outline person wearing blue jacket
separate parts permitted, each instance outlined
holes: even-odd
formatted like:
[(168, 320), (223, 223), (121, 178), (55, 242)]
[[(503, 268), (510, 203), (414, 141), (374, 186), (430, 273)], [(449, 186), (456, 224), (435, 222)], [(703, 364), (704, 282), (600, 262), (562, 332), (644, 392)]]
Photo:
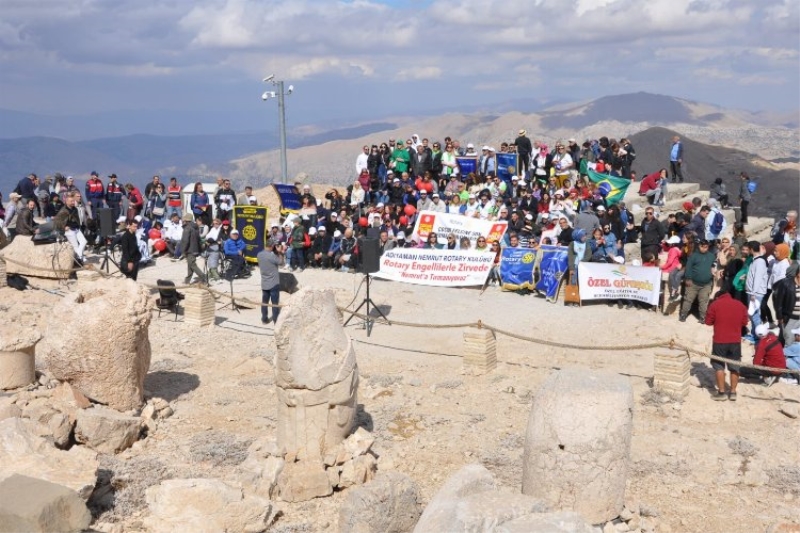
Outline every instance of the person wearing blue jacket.
[(671, 180), (673, 184), (677, 182), (682, 183), (684, 180), (682, 172), (683, 152), (683, 144), (682, 144), (679, 136), (674, 136), (672, 140), (672, 144), (670, 152), (670, 160)]
[(237, 229), (233, 229), (230, 234), (230, 237), (224, 241), (223, 249), (225, 256), (231, 260), (232, 264), (231, 268), (226, 273), (226, 278), (230, 281), (237, 277), (240, 273), (244, 264), (244, 258), (243, 253), (245, 249), (246, 245), (244, 241), (240, 239), (239, 232)]

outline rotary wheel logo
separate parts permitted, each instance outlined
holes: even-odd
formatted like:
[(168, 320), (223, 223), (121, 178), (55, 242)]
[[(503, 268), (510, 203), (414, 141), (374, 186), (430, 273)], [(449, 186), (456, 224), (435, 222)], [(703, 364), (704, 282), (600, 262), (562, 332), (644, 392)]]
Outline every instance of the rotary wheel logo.
[(535, 255), (532, 253), (526, 253), (522, 258), (522, 263), (526, 264), (530, 264), (534, 261)]
[(255, 227), (251, 225), (248, 225), (243, 228), (242, 233), (243, 236), (245, 240), (247, 240), (251, 241), (255, 239), (257, 234)]

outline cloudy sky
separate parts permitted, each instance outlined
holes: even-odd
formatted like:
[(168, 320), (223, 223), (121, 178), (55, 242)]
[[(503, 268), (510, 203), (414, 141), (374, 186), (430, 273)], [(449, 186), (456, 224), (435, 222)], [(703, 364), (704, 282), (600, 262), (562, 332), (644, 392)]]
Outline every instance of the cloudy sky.
[[(390, 115), (492, 104), (518, 99), (560, 101), (639, 91), (654, 92), (751, 110), (797, 110), (800, 98), (800, 2), (793, 0), (447, 0), (370, 1), (296, 0), (281, 2), (253, 0), (0, 0), (0, 108), (44, 114), (89, 114), (128, 110), (168, 121), (182, 119), (186, 134), (207, 129), (221, 132), (273, 127), (277, 118), (276, 102), (259, 99), (266, 86), (260, 79), (271, 73), (296, 87), (286, 106), (290, 124), (385, 118)], [(151, 133), (162, 127), (153, 123)]]

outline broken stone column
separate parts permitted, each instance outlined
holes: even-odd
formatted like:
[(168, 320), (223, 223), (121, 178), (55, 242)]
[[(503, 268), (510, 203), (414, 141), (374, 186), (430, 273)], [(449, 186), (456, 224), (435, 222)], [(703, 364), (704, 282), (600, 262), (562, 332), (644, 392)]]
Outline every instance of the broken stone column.
[[(341, 443), (354, 427), (357, 402), (358, 371), (352, 341), (344, 332), (333, 291), (305, 288), (291, 296), (287, 306), (282, 309), (275, 331), (277, 349), (275, 366), (278, 403), (278, 446), (287, 452), (287, 457), (297, 457), (303, 466), (288, 464), (282, 475), (281, 494), (294, 494), (292, 502), (330, 494), (332, 489), (324, 470), (323, 459), (326, 453)], [(313, 495), (308, 490), (298, 491), (293, 489), (292, 472), (296, 472), (298, 484), (312, 478), (319, 481)]]
[(6, 287), (7, 285), (7, 279), (6, 262), (2, 259), (0, 259), (0, 288)]
[(691, 365), (688, 355), (685, 351), (669, 349), (661, 349), (655, 354), (654, 361), (654, 388), (666, 392), (673, 394), (682, 398), (689, 394), (690, 374)]
[(3, 249), (0, 255), (3, 259), (7, 259), (5, 268), (7, 273), (43, 278), (58, 279), (66, 279), (70, 276), (74, 263), (74, 250), (68, 242), (55, 243), (44, 246), (37, 246), (28, 238), (15, 239)]
[(215, 301), (213, 295), (208, 291), (200, 289), (187, 289), (183, 291), (185, 297), (183, 301), (185, 323), (196, 326), (207, 326), (213, 324), (215, 319)]
[(623, 509), (626, 480), (629, 468), (632, 427), (633, 397), (631, 386), (625, 377), (616, 374), (578, 369), (565, 369), (549, 374), (535, 395), (528, 422), (523, 460), (522, 493), (541, 498), (555, 510), (574, 510), (591, 523), (601, 523), (617, 517)]
[(35, 346), (41, 337), (40, 333), (21, 327), (13, 327), (13, 324), (7, 324), (12, 327), (3, 328), (0, 332), (0, 389), (12, 389), (26, 386), (35, 382)]
[(59, 380), (68, 382), (90, 399), (120, 411), (139, 408), (143, 402), (143, 382), (150, 366), (151, 351), (148, 332), (152, 305), (147, 289), (130, 280), (102, 279), (77, 293), (66, 297), (54, 306), (51, 316), (59, 318), (50, 321), (37, 351), (52, 376)]
[(495, 369), (497, 365), (496, 348), (496, 337), (493, 331), (485, 328), (470, 327), (465, 330), (463, 335), (464, 347), (464, 369), (469, 373), (478, 375), (488, 373)]

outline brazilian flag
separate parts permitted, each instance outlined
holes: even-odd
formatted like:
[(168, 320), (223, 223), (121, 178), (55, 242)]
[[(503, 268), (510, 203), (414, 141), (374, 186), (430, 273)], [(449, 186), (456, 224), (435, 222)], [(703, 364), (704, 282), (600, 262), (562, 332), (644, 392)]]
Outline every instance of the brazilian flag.
[(629, 179), (598, 173), (589, 168), (585, 168), (585, 173), (591, 181), (597, 184), (601, 194), (605, 197), (607, 206), (613, 205), (622, 201), (631, 182)]

